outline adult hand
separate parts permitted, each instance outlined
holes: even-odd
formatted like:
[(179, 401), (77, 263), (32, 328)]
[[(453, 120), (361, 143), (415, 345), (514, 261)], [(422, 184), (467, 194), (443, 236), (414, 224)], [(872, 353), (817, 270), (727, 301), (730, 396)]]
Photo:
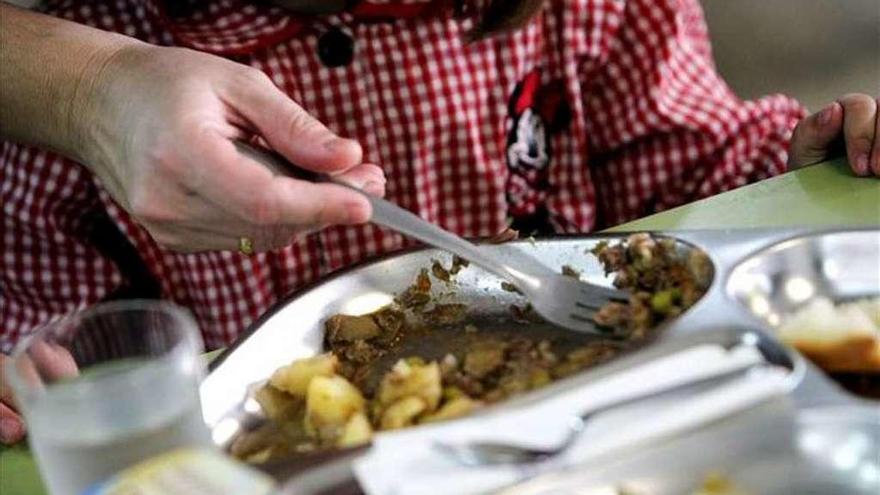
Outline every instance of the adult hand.
[(789, 159), (789, 169), (794, 169), (822, 161), (830, 157), (830, 152), (841, 139), (844, 143), (849, 163), (854, 173), (859, 176), (880, 176), (880, 113), (877, 99), (863, 94), (849, 94), (832, 103), (820, 111), (801, 120), (795, 129), (792, 138)]
[(296, 165), (315, 172), (331, 175), (375, 195), (384, 195), (385, 178), (379, 166), (361, 163), (362, 152), (358, 142), (338, 137), (279, 90), (266, 75), (255, 69), (214, 56), (180, 48), (167, 48), (138, 43), (120, 48), (96, 73), (78, 112), (88, 124), (81, 132), (82, 158), (110, 193), (162, 246), (181, 252), (237, 249), (241, 236), (252, 239), (256, 251), (286, 246), (296, 235), (335, 224), (358, 224), (369, 220), (370, 204), (357, 193), (339, 185), (319, 184), (273, 175), (268, 169), (238, 152), (233, 141), (257, 136)]

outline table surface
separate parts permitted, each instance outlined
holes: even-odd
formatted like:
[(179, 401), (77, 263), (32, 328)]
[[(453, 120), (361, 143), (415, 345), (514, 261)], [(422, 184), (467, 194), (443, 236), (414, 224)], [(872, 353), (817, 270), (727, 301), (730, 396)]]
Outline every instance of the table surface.
[[(880, 180), (854, 178), (844, 160), (837, 160), (795, 171), (723, 194), (654, 215), (610, 229), (616, 231), (773, 227), (807, 226), (812, 227), (853, 226), (880, 226)], [(7, 495), (38, 495), (45, 493), (31, 454), (26, 444), (22, 443), (12, 447), (0, 447), (0, 493)]]

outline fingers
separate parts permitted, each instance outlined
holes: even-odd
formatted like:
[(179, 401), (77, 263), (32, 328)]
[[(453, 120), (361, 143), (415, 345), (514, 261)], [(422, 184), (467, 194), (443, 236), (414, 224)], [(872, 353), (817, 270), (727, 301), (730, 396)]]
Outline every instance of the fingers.
[(273, 84), (264, 74), (247, 71), (244, 80), (232, 81), (227, 91), (228, 104), (252, 123), (272, 147), (294, 163), (309, 170), (322, 173), (337, 173), (350, 169), (362, 161), (362, 149), (356, 141), (339, 137), (310, 115)]
[(67, 349), (54, 343), (36, 340), (32, 343), (29, 352), (30, 357), (39, 373), (42, 380), (55, 381), (77, 376), (79, 373), (78, 367), (73, 357)]
[(871, 159), (873, 153), (871, 149), (876, 148), (875, 139), (877, 132), (877, 102), (874, 98), (861, 94), (853, 94), (845, 96), (839, 100), (843, 108), (843, 133), (846, 145), (847, 155), (850, 164), (856, 174), (860, 176), (867, 176), (873, 173), (880, 175), (880, 167), (873, 166)]
[(826, 159), (832, 144), (842, 131), (844, 110), (840, 102), (833, 102), (820, 111), (800, 120), (793, 133), (789, 155), (788, 169), (793, 170), (808, 165), (820, 162)]
[(25, 437), (25, 428), (22, 418), (12, 409), (4, 403), (0, 403), (0, 443), (10, 445), (20, 441)]
[(11, 387), (7, 381), (5, 367), (9, 358), (6, 355), (0, 354), (0, 370), (4, 370), (0, 377), (0, 402), (6, 403), (13, 407), (14, 404), (13, 395)]
[(364, 164), (355, 167), (343, 173), (334, 176), (334, 178), (354, 187), (361, 189), (369, 194), (380, 197), (384, 197), (385, 193), (386, 178), (381, 168), (375, 165), (369, 164)]
[(870, 167), (876, 177), (880, 177), (880, 99), (876, 99), (875, 104), (876, 112), (875, 117), (874, 136), (873, 145), (869, 161)]
[(369, 202), (358, 193), (339, 186), (327, 184), (315, 184), (286, 177), (275, 176), (264, 166), (238, 152), (233, 143), (219, 134), (208, 129), (196, 137), (198, 142), (190, 144), (186, 158), (192, 162), (189, 188), (205, 197), (208, 201), (237, 216), (248, 223), (260, 226), (286, 225), (305, 226), (348, 225), (366, 222), (370, 215)]
[[(191, 139), (177, 160), (188, 165), (184, 167), (187, 175), (173, 188), (163, 176), (142, 181), (142, 189), (132, 200), (134, 214), (160, 245), (172, 250), (185, 253), (209, 250), (237, 250), (242, 236), (251, 239), (256, 251), (265, 251), (289, 245), (298, 235), (334, 224), (354, 224), (366, 222), (371, 214), (368, 202), (358, 193), (334, 184), (316, 184), (287, 177), (275, 176), (264, 166), (239, 153), (232, 142), (216, 133), (204, 131), (195, 139)], [(385, 180), (380, 167), (362, 163), (337, 176), (340, 180), (377, 195), (383, 195)]]
[[(0, 443), (7, 444), (15, 443), (23, 439), (25, 432), (25, 428), (22, 419), (15, 409), (15, 404), (11, 388), (6, 381), (6, 374), (4, 370), (0, 375)], [(0, 353), (0, 370), (5, 369), (5, 363), (10, 358)]]

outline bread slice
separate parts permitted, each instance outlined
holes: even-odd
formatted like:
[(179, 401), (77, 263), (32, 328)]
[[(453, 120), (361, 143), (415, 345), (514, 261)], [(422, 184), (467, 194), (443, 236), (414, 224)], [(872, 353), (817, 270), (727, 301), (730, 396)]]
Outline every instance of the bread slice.
[(796, 348), (820, 367), (830, 372), (873, 372), (880, 373), (880, 298), (869, 299), (835, 306), (829, 299), (817, 298), (790, 316), (779, 328), (780, 339)]

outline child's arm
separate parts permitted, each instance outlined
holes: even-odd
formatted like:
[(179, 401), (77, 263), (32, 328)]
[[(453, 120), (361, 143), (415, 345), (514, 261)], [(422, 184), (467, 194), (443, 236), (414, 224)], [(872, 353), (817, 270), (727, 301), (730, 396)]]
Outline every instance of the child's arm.
[(590, 142), (592, 171), (604, 224), (615, 224), (744, 185), (785, 171), (792, 131), (805, 112), (795, 100), (776, 94), (756, 101), (743, 101), (736, 97), (716, 72), (701, 10), (696, 0), (630, 0), (622, 4), (610, 1), (606, 11), (605, 48), (597, 58), (594, 53), (581, 68), (582, 84), (589, 86), (584, 101), (587, 116), (586, 129)]

